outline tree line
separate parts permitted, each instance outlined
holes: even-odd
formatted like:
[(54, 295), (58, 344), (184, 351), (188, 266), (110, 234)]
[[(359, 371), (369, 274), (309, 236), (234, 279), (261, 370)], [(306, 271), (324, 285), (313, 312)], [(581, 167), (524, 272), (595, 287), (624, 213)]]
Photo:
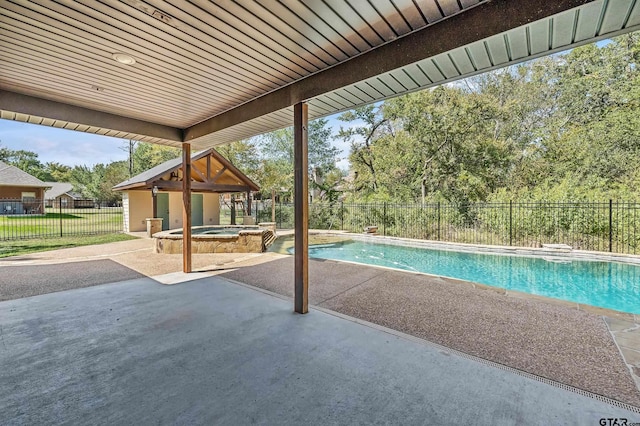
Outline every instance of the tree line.
[(637, 199), (640, 191), (640, 68), (640, 33), (632, 33), (614, 39), (603, 45), (592, 44), (574, 49), (568, 53), (551, 56), (396, 98), (343, 113), (340, 118), (351, 125), (340, 130), (338, 137), (351, 143), (350, 160), (353, 173), (349, 198), (355, 201), (389, 201), (400, 202), (441, 201), (458, 204), (481, 201), (536, 200)]
[[(141, 142), (127, 141), (121, 148), (129, 153), (129, 160), (116, 161), (92, 166), (83, 165), (69, 166), (55, 162), (41, 162), (38, 153), (26, 150), (14, 150), (0, 146), (0, 161), (13, 165), (39, 179), (48, 182), (67, 182), (72, 184), (76, 192), (87, 198), (113, 203), (121, 200), (121, 193), (112, 191), (114, 186), (161, 163), (181, 156), (181, 150), (177, 148)], [(275, 194), (281, 199), (290, 200), (293, 192), (293, 129), (287, 128), (247, 140), (216, 147), (219, 152), (260, 186), (262, 194), (268, 198)], [(335, 158), (339, 151), (331, 145), (331, 131), (325, 118), (309, 123), (309, 163), (310, 171), (325, 176), (334, 183), (340, 180), (343, 174), (335, 167)], [(328, 186), (333, 189), (333, 183)]]

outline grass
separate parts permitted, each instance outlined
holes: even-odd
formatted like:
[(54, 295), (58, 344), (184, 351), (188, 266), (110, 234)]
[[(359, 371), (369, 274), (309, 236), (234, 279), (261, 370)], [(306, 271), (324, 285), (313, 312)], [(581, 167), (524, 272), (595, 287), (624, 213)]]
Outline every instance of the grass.
[(65, 209), (61, 210), (48, 208), (45, 215), (32, 215), (0, 216), (0, 240), (13, 240), (31, 238), (43, 238), (70, 235), (110, 233), (114, 233), (122, 230), (123, 219), (122, 214), (122, 208), (84, 209)]
[(134, 239), (137, 238), (126, 234), (116, 233), (99, 235), (49, 238), (7, 241), (0, 241), (0, 258), (22, 255), (38, 252), (89, 245), (103, 244)]

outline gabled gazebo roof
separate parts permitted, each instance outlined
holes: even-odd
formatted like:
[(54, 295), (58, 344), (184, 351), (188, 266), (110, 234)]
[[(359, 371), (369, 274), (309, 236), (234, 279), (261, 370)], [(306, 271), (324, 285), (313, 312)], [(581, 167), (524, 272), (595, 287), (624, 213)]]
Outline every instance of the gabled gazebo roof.
[[(191, 156), (191, 183), (193, 191), (202, 192), (236, 192), (259, 191), (259, 187), (249, 178), (214, 149), (209, 149)], [(168, 191), (182, 191), (182, 158), (176, 158), (165, 162), (133, 177), (113, 187), (116, 191), (145, 189), (150, 191), (155, 185), (159, 190)]]

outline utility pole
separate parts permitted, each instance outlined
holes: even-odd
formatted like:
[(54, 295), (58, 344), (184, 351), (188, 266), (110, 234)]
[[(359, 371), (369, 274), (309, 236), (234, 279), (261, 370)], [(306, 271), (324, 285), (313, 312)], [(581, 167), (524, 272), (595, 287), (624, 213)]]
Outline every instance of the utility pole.
[(129, 140), (129, 177), (131, 178), (133, 175), (133, 151), (135, 146), (135, 142), (133, 140)]
[(137, 142), (133, 140), (129, 140), (128, 142), (128, 146), (122, 146), (118, 149), (120, 149), (123, 151), (128, 152), (129, 172), (129, 177), (130, 179), (133, 175), (134, 169), (134, 164), (133, 155), (135, 147), (137, 143)]

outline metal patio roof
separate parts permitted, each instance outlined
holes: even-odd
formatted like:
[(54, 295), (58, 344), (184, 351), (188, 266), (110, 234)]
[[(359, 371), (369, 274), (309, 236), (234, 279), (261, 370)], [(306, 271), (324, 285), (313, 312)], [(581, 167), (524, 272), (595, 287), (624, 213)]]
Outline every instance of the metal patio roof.
[[(66, 0), (3, 0), (0, 4), (0, 117), (8, 119), (175, 146), (189, 141), (195, 149), (203, 149), (292, 125), (292, 104), (307, 100), (310, 120), (422, 88), (429, 87), (640, 28), (640, 0), (492, 0), (264, 0), (260, 1)], [(113, 59), (122, 52), (136, 61), (129, 66)]]

